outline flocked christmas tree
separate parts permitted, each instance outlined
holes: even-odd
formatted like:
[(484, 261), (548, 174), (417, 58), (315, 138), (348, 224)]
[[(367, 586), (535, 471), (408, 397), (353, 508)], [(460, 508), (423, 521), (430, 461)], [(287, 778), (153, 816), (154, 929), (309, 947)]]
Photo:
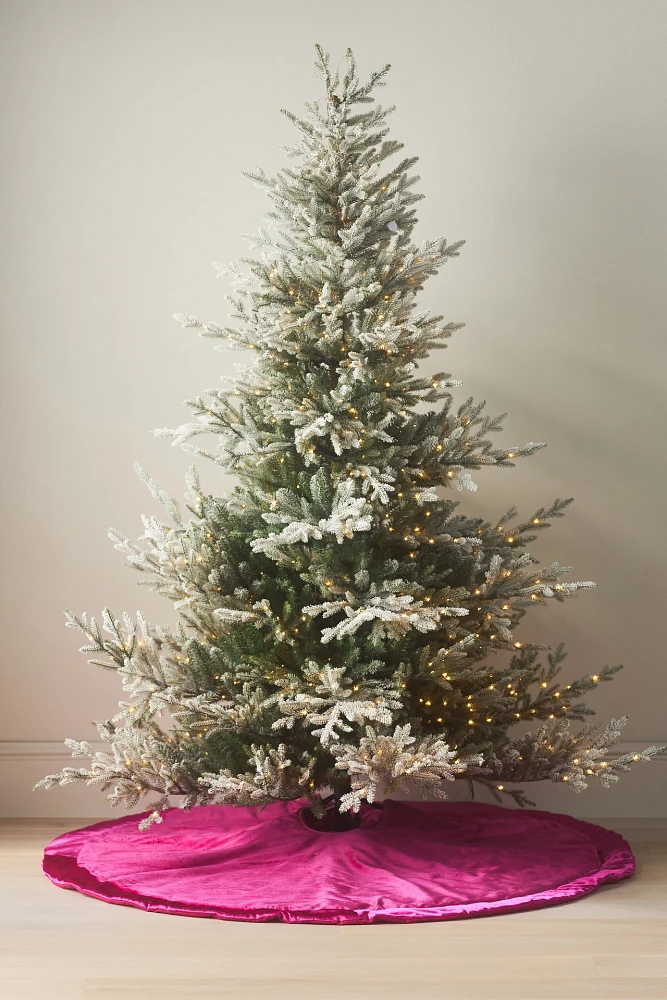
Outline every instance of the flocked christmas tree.
[[(76, 756), (91, 757), (90, 768), (65, 768), (38, 784), (85, 782), (110, 790), (109, 801), (130, 806), (154, 792), (145, 829), (177, 794), (183, 807), (212, 802), (254, 804), (305, 797), (320, 818), (330, 804), (353, 817), (363, 801), (404, 788), (442, 795), (446, 780), (465, 779), (524, 803), (525, 793), (504, 783), (551, 779), (581, 791), (592, 777), (611, 784), (631, 761), (646, 760), (659, 748), (609, 758), (624, 721), (570, 731), (570, 724), (594, 713), (579, 699), (621, 668), (605, 667), (565, 686), (558, 681), (564, 651), (517, 640), (515, 628), (529, 607), (572, 597), (594, 584), (563, 582), (568, 566), (541, 567), (526, 548), (571, 501), (559, 499), (518, 524), (513, 508), (493, 524), (460, 511), (458, 496), (476, 488), (469, 471), (490, 465), (505, 468), (543, 446), (494, 447), (488, 437), (502, 428), (471, 397), (455, 406), (449, 374), (422, 376), (416, 365), (461, 326), (418, 309), (416, 299), (426, 280), (460, 250), (442, 238), (414, 245), (415, 157), (384, 166), (403, 146), (387, 138), (386, 110), (372, 99), (389, 66), (360, 83), (350, 51), (344, 78), (331, 73), (327, 56), (317, 47), (326, 96), (308, 106), (304, 120), (284, 111), (301, 136), (287, 151), (297, 164), (273, 176), (250, 174), (272, 200), (272, 235), (260, 230), (245, 270), (217, 265), (234, 283), (234, 329), (180, 315), (175, 318), (232, 348), (253, 351), (253, 361), (227, 389), (207, 390), (191, 404), (197, 421), (158, 432), (237, 475), (240, 484), (228, 495), (204, 495), (194, 468), (189, 472), (188, 515), (140, 470), (170, 520), (148, 517), (138, 545), (113, 530), (111, 537), (149, 585), (172, 600), (181, 620), (176, 630), (104, 611), (102, 626), (93, 618), (68, 616), (68, 624), (85, 632), (94, 664), (117, 671), (129, 696), (113, 719), (95, 724), (110, 753), (94, 752), (85, 741), (66, 740)], [(218, 449), (211, 454), (192, 443), (202, 433), (218, 435)], [(530, 731), (512, 738), (513, 727), (533, 722)]]

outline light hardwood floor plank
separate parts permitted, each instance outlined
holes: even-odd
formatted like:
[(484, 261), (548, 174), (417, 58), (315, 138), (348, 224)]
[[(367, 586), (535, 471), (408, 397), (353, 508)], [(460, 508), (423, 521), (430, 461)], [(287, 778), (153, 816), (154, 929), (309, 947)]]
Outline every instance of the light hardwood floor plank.
[(415, 980), (407, 993), (405, 985), (386, 978), (372, 983), (357, 983), (353, 979), (345, 982), (332, 980), (324, 976), (311, 980), (279, 979), (270, 982), (226, 979), (131, 982), (96, 980), (86, 980), (80, 1000), (349, 1000), (459, 1000), (655, 1000), (665, 1000), (667, 981), (662, 978), (639, 981), (628, 979), (590, 981), (584, 984), (572, 978), (557, 984), (547, 982), (538, 987), (532, 984), (492, 983), (471, 979), (464, 984), (442, 981), (438, 984)]
[(667, 939), (664, 939), (662, 949), (653, 951), (648, 944), (643, 950), (644, 954), (621, 955), (613, 954), (594, 957), (601, 979), (624, 977), (640, 978), (663, 977), (667, 980)]
[[(54, 979), (50, 977), (46, 979), (11, 979), (3, 977), (0, 981), (0, 1000), (83, 1000), (84, 979)], [(126, 993), (127, 998), (131, 997), (133, 993)]]

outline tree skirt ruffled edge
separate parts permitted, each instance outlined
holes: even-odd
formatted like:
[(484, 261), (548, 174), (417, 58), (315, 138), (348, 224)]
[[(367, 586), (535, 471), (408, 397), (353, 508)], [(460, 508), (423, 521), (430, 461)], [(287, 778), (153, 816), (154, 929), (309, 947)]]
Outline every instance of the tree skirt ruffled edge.
[(163, 913), (244, 921), (339, 924), (449, 920), (535, 909), (575, 900), (635, 874), (635, 859), (628, 843), (617, 833), (570, 816), (537, 810), (518, 810), (471, 802), (404, 802), (388, 799), (379, 807), (363, 806), (360, 828), (339, 833), (312, 830), (304, 820), (304, 802), (275, 803), (265, 809), (213, 805), (165, 812), (163, 822), (140, 834), (136, 826), (145, 813), (102, 822), (58, 836), (46, 848), (42, 868), (53, 884), (109, 902)]

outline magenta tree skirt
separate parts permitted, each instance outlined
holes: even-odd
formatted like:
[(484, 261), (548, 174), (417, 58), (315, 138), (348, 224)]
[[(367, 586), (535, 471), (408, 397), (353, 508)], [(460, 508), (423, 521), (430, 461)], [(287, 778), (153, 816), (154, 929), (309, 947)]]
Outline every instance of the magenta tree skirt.
[(360, 828), (342, 832), (315, 831), (307, 825), (302, 802), (275, 803), (262, 810), (255, 807), (208, 806), (166, 812), (163, 822), (142, 833), (136, 828), (141, 816), (131, 815), (63, 834), (46, 846), (43, 871), (57, 886), (76, 890), (105, 901), (165, 913), (236, 920), (345, 924), (445, 920), (538, 908), (577, 899), (605, 884), (632, 876), (636, 863), (628, 843), (615, 832), (568, 816), (535, 810), (518, 810), (471, 802), (408, 802), (385, 800), (381, 807), (362, 807)]

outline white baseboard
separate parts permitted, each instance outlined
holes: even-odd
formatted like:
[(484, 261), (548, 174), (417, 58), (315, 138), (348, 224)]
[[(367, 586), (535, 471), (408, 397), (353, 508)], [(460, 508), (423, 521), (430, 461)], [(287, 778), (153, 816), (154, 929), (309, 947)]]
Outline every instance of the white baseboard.
[[(64, 765), (85, 766), (86, 758), (72, 758), (68, 748), (59, 742), (37, 741), (0, 741), (0, 785), (2, 792), (0, 803), (0, 815), (6, 817), (79, 817), (112, 818), (123, 814), (122, 808), (111, 809), (100, 789), (79, 784), (32, 791), (33, 785), (45, 775), (60, 770)], [(521, 785), (538, 808), (565, 813), (582, 818), (607, 817), (667, 818), (667, 753), (657, 756), (647, 763), (638, 763), (610, 789), (604, 789), (594, 782), (584, 793), (576, 794), (563, 784), (547, 782), (525, 783)], [(469, 799), (467, 782), (458, 781), (447, 787), (448, 797), (454, 800)], [(617, 744), (615, 755), (646, 747), (650, 741), (637, 740)], [(89, 741), (93, 750), (104, 750), (108, 745), (98, 741)], [(144, 811), (148, 802), (137, 807), (134, 812)], [(667, 743), (664, 739), (652, 741), (661, 745)], [(486, 802), (483, 791), (478, 797)]]

